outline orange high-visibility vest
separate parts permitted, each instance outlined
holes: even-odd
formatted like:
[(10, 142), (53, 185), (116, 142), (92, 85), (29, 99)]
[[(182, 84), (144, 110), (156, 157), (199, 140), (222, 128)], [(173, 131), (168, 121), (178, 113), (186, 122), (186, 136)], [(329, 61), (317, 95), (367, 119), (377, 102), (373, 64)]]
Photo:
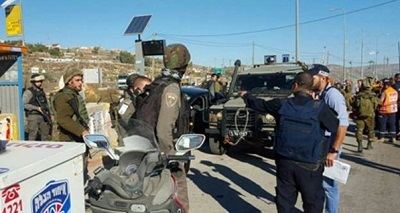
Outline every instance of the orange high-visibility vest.
[(398, 95), (397, 91), (391, 87), (389, 87), (383, 91), (385, 95), (385, 97), (382, 101), (382, 105), (379, 108), (379, 113), (383, 114), (387, 114), (396, 113), (398, 109), (397, 105)]

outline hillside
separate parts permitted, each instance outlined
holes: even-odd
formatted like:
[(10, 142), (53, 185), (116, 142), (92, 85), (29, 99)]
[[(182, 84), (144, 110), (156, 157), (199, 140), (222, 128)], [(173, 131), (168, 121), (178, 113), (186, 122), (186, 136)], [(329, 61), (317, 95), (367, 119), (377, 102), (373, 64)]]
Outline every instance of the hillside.
[[(68, 67), (76, 67), (82, 69), (100, 69), (102, 72), (103, 82), (102, 86), (115, 87), (117, 76), (123, 73), (130, 73), (135, 72), (135, 65), (131, 63), (121, 63), (119, 59), (121, 50), (104, 50), (99, 48), (96, 52), (94, 48), (69, 48), (67, 49), (59, 49), (61, 56), (52, 56), (47, 52), (31, 52), (24, 55), (23, 65), (24, 79), (25, 85), (29, 86), (29, 79), (31, 75), (32, 68), (41, 72), (46, 76), (45, 87), (45, 91), (50, 91), (57, 85), (60, 78), (64, 72)], [(162, 67), (163, 67), (162, 60), (159, 58), (145, 57), (145, 65), (146, 75), (151, 78), (158, 76)], [(187, 72), (191, 77), (187, 79), (200, 78), (204, 78), (204, 73), (209, 70), (207, 67), (191, 64)]]

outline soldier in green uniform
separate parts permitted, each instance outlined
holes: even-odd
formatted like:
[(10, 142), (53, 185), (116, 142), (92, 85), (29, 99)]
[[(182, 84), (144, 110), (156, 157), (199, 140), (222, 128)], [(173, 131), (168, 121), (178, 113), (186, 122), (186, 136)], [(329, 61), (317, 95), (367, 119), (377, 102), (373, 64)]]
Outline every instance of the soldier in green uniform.
[(351, 80), (347, 80), (345, 83), (345, 87), (344, 92), (345, 90), (344, 98), (345, 96), (346, 106), (348, 111), (352, 111), (352, 107), (351, 104), (353, 96), (352, 92), (353, 88), (353, 82)]
[(59, 134), (58, 141), (70, 141), (83, 142), (83, 135), (89, 134), (89, 126), (88, 128), (89, 119), (87, 111), (85, 102), (83, 98), (79, 93), (82, 89), (83, 85), (83, 72), (77, 69), (73, 68), (67, 70), (64, 75), (65, 87), (56, 94), (53, 99), (53, 105), (55, 113), (56, 120), (59, 127)]
[(373, 84), (369, 79), (365, 79), (362, 84), (360, 92), (356, 96), (354, 100), (353, 106), (357, 112), (357, 122), (356, 120), (357, 127), (356, 138), (358, 145), (358, 152), (363, 152), (363, 146), (362, 144), (364, 127), (368, 132), (368, 138), (367, 151), (373, 148), (371, 143), (374, 139), (375, 115), (375, 111), (381, 103), (381, 101), (372, 90)]

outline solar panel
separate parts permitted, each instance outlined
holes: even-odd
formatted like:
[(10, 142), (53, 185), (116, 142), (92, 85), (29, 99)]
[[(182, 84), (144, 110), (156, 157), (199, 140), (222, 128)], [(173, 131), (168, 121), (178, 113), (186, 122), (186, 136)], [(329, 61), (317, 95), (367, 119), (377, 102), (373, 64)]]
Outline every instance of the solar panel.
[(146, 15), (142, 16), (135, 16), (131, 21), (124, 34), (124, 35), (128, 35), (132, 34), (134, 34), (132, 35), (144, 33), (143, 32), (147, 25), (151, 17), (151, 15)]

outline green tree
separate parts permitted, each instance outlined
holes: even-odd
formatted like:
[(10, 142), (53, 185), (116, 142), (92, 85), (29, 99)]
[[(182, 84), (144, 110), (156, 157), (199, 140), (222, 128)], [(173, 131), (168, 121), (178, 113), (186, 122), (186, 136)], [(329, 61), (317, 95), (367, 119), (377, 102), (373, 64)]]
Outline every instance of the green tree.
[(58, 57), (62, 56), (62, 54), (58, 48), (51, 48), (53, 49), (49, 49), (49, 53), (51, 56), (55, 56)]
[(135, 64), (135, 57), (130, 54), (130, 53), (125, 51), (121, 51), (119, 57), (120, 62), (122, 63)]
[(34, 44), (27, 44), (27, 46), (29, 53), (38, 52), (49, 52), (49, 48), (42, 44), (38, 43)]
[(100, 47), (94, 47), (92, 51), (92, 53), (97, 55), (99, 53)]

